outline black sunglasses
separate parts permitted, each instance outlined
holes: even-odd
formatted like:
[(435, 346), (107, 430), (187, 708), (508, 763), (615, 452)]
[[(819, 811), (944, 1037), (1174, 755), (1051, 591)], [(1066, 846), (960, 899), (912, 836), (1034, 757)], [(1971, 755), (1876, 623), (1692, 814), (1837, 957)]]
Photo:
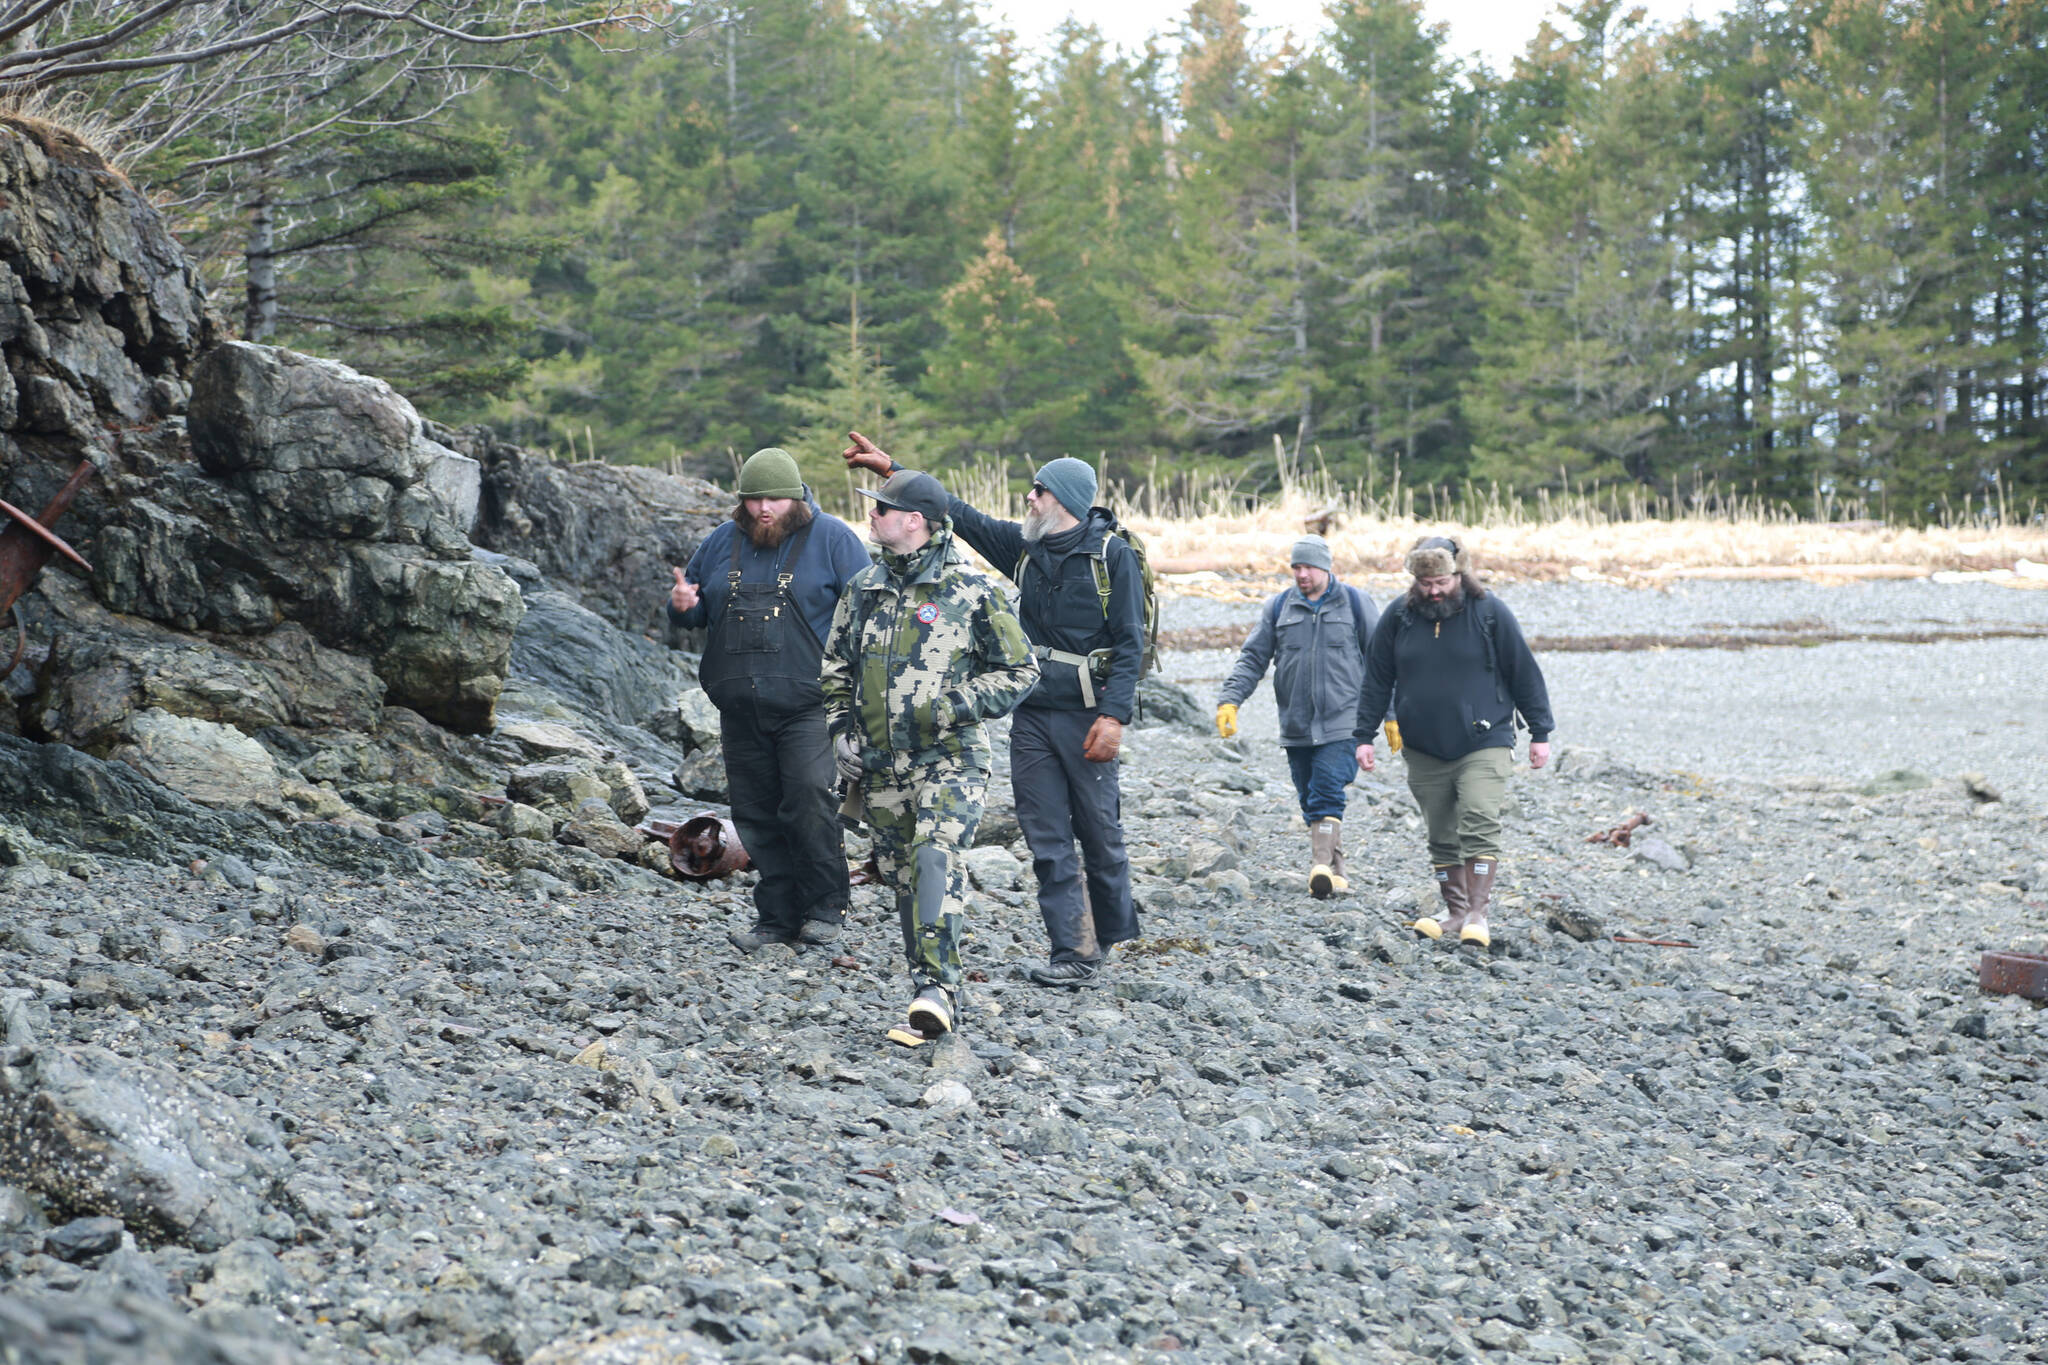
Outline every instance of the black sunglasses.
[(1029, 494), (1042, 496), (1048, 494), (1050, 490), (1044, 485), (1038, 482), (1034, 482), (1028, 490)]

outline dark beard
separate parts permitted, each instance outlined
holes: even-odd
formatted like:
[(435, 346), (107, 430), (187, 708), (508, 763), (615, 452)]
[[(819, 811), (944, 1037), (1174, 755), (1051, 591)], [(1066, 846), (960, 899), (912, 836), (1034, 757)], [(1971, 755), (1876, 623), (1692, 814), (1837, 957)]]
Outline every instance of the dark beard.
[(1408, 611), (1421, 620), (1439, 621), (1446, 620), (1463, 610), (1465, 603), (1464, 584), (1460, 583), (1449, 595), (1438, 601), (1433, 601), (1424, 595), (1418, 587), (1411, 586), (1407, 595)]
[(797, 531), (811, 522), (812, 515), (807, 504), (797, 500), (782, 517), (764, 527), (752, 515), (748, 514), (743, 503), (734, 509), (732, 519), (754, 547), (761, 550), (776, 550)]

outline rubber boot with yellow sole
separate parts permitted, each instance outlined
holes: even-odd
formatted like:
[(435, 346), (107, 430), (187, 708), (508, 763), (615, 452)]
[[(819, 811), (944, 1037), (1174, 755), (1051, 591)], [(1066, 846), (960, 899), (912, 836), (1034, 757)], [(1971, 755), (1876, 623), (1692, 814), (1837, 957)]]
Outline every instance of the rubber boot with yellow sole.
[(1469, 909), (1459, 932), (1459, 941), (1489, 948), (1491, 941), (1487, 921), (1487, 911), (1491, 890), (1497, 871), (1497, 861), (1490, 858), (1467, 859), (1463, 867)]
[(1313, 897), (1323, 899), (1348, 890), (1348, 882), (1342, 874), (1341, 821), (1335, 818), (1327, 818), (1311, 823), (1312, 866), (1308, 883)]
[(1455, 939), (1460, 933), (1469, 913), (1464, 864), (1435, 866), (1432, 871), (1447, 912), (1441, 921), (1431, 917), (1419, 917), (1412, 926), (1417, 933), (1432, 940), (1441, 940), (1447, 933)]

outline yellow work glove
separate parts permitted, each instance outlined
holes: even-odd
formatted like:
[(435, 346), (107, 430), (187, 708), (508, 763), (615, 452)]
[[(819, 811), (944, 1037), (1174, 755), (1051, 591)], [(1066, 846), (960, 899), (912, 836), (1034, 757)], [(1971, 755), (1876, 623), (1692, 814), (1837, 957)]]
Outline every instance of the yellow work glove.
[(1219, 704), (1216, 713), (1216, 725), (1220, 738), (1227, 739), (1234, 737), (1237, 730), (1237, 706), (1233, 704)]
[(1390, 718), (1384, 722), (1383, 727), (1390, 753), (1395, 754), (1401, 753), (1403, 745), (1400, 729), (1397, 722)]

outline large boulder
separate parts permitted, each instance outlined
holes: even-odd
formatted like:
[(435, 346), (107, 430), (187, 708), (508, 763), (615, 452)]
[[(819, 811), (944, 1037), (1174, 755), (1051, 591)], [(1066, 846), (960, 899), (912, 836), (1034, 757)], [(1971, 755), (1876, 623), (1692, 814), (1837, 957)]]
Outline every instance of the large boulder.
[(368, 656), (391, 700), (459, 731), (488, 730), (522, 609), (516, 584), (498, 567), (473, 561), (460, 519), (467, 516), (468, 459), (425, 438), (417, 412), (387, 385), (332, 362), (244, 343), (225, 343), (204, 355), (194, 369), (189, 424), (197, 466), (167, 469), (97, 538), (95, 590), (110, 607), (189, 629), (247, 634), (292, 619), (329, 647)]
[(35, 120), (0, 116), (0, 361), (0, 497), (35, 510), (80, 459), (105, 468), (126, 435), (154, 430), (183, 405), (190, 361), (220, 335), (198, 274), (151, 205), (94, 151), (70, 133)]
[(321, 646), (304, 627), (292, 622), (249, 636), (199, 636), (107, 611), (67, 578), (54, 574), (43, 581), (41, 596), (47, 611), (37, 614), (32, 629), (50, 642), (37, 673), (40, 688), (28, 699), (28, 712), (38, 733), (103, 756), (128, 735), (128, 719), (148, 709), (230, 726), (250, 735), (272, 726), (373, 730), (381, 720), (383, 685), (365, 659)]
[(483, 428), (430, 428), (430, 436), (480, 462), (482, 488), (473, 539), (478, 546), (533, 562), (554, 585), (567, 590), (608, 621), (635, 634), (665, 630), (664, 606), (672, 583), (671, 566), (683, 566), (706, 534), (732, 513), (733, 497), (704, 480), (671, 476), (655, 469), (590, 462), (565, 464), (502, 442)]
[(582, 710), (620, 725), (646, 728), (653, 719), (675, 713), (680, 695), (693, 684), (678, 655), (663, 645), (620, 628), (559, 591), (540, 591), (527, 594), (526, 607), (512, 646), (512, 669), (522, 678), (539, 684)]
[(293, 1164), (277, 1130), (237, 1101), (163, 1066), (127, 1058), (96, 1047), (60, 1048), (29, 1037), (23, 991), (0, 996), (0, 1021), (6, 1027), (6, 1051), (0, 1055), (0, 1178), (41, 1198), (49, 1208), (71, 1216), (95, 1214), (119, 1218), (140, 1241), (181, 1243), (203, 1251), (217, 1250), (237, 1238), (290, 1230), (291, 1222), (268, 1204), (269, 1192), (280, 1185)]

